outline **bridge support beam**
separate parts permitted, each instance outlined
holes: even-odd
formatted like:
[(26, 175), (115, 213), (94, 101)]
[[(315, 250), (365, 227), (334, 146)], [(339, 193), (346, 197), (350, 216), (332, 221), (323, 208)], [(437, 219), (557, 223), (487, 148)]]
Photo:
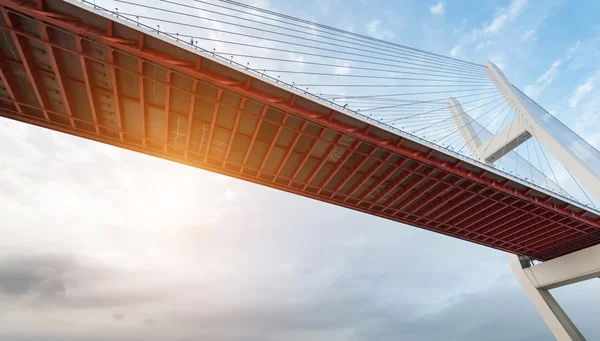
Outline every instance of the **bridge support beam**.
[[(509, 263), (513, 272), (526, 292), (532, 302), (558, 341), (585, 341), (586, 339), (580, 332), (552, 295), (547, 288), (540, 287), (536, 285), (535, 276), (531, 276), (531, 272), (535, 272), (534, 268), (542, 265), (529, 266), (529, 260), (516, 255), (508, 254)], [(559, 260), (560, 258), (549, 261)]]
[(479, 145), (478, 148), (479, 157), (484, 160), (484, 163), (491, 164), (510, 152), (521, 144), (527, 141), (532, 135), (525, 129), (523, 124), (517, 118), (501, 130), (493, 137)]
[(504, 96), (507, 103), (512, 103), (515, 108), (515, 112), (525, 130), (531, 133), (555, 158), (597, 198), (600, 198), (600, 174), (588, 166), (583, 162), (564, 144), (566, 142), (557, 140), (552, 134), (548, 132), (532, 112), (532, 110), (526, 102), (523, 95), (512, 85), (497, 66), (489, 61), (487, 68), (498, 89)]
[(551, 289), (595, 278), (600, 277), (600, 246), (594, 246), (539, 264), (523, 269), (526, 274), (531, 280), (534, 286), (538, 288)]
[[(558, 341), (585, 341), (585, 338), (551, 294), (549, 290), (555, 288), (593, 278), (600, 277), (600, 245), (598, 245), (539, 264), (533, 265), (528, 258), (507, 253), (511, 269), (534, 305)], [(473, 158), (477, 158), (490, 165), (523, 142), (532, 137), (531, 133), (524, 127), (519, 116), (510, 124), (495, 135), (502, 137), (495, 140), (503, 142), (494, 143), (493, 137), (484, 143), (479, 139), (474, 127), (474, 121), (463, 109), (458, 100), (454, 98), (448, 98), (448, 107)]]
[(485, 163), (491, 165), (496, 161), (529, 139), (531, 135), (524, 127), (521, 123), (518, 118), (502, 129), (494, 136), (486, 141), (482, 141), (479, 135), (484, 128), (482, 128), (476, 131), (473, 118), (465, 112), (460, 103), (456, 98), (450, 97), (448, 100), (448, 108), (464, 140), (468, 147), (472, 157)]
[(511, 267), (515, 275), (555, 336), (560, 341), (564, 340), (573, 341), (586, 340), (548, 290), (598, 277), (600, 276), (600, 244), (580, 251), (576, 252), (536, 265), (531, 265), (529, 260), (512, 254), (508, 255)]
[[(548, 290), (555, 288), (600, 276), (600, 246), (595, 246), (577, 252), (553, 259), (542, 264), (534, 265), (527, 259), (514, 255), (509, 255), (509, 262), (514, 273), (552, 332), (559, 341), (580, 341), (585, 339)], [(517, 140), (533, 136), (554, 155), (556, 159), (599, 199), (600, 197), (600, 175), (583, 162), (561, 141), (557, 140), (551, 133), (547, 131), (542, 123), (536, 116), (529, 105), (525, 96), (510, 83), (498, 67), (490, 62), (487, 66), (489, 72), (497, 87), (503, 94), (507, 103), (512, 103), (515, 107), (516, 121), (521, 123), (523, 130), (516, 129)], [(511, 139), (513, 134), (507, 133), (507, 140)]]
[(467, 145), (471, 154), (474, 159), (480, 159), (479, 148), (482, 142), (474, 128), (471, 116), (465, 113), (459, 101), (453, 97), (448, 98), (448, 108), (461, 134), (463, 139)]

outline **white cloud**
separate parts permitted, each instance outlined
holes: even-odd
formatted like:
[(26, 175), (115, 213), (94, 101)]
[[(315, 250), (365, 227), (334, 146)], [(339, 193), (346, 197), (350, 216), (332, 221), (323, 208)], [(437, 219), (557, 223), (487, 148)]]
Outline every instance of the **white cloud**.
[(559, 59), (553, 62), (549, 69), (545, 71), (542, 75), (537, 78), (535, 82), (527, 85), (524, 90), (528, 96), (532, 97), (536, 97), (540, 96), (545, 89), (556, 79), (561, 71), (560, 68), (568, 63), (578, 51), (581, 45), (581, 41), (577, 41), (576, 43), (567, 47), (565, 56), (561, 59)]
[(373, 20), (367, 24), (367, 30), (368, 34), (373, 36), (377, 34), (379, 29), (381, 25), (381, 20), (379, 19), (375, 19)]
[(464, 29), (468, 22), (468, 18), (467, 17), (463, 17), (461, 21), (461, 23), (459, 27), (453, 27), (452, 29), (452, 33), (455, 35), (459, 33), (462, 33)]
[(226, 200), (232, 200), (236, 199), (239, 195), (239, 193), (233, 189), (228, 187), (228, 188), (225, 189), (224, 196)]
[(483, 33), (488, 34), (496, 33), (502, 29), (509, 19), (513, 19), (519, 15), (527, 3), (527, 0), (514, 0), (507, 9), (503, 7), (494, 18), (491, 23), (483, 27)]
[(489, 24), (485, 26), (484, 25), (483, 31), (485, 34), (496, 33), (503, 27), (505, 23), (508, 18), (508, 14), (506, 13), (502, 13), (494, 18), (494, 20)]
[[(528, 1), (529, 0), (513, 0), (508, 7), (502, 7), (497, 11), (491, 21), (473, 29), (470, 33), (463, 35), (458, 45), (465, 46), (475, 44), (475, 51), (480, 50), (489, 45), (493, 44), (489, 39), (499, 35), (507, 25), (517, 19), (522, 12)], [(529, 33), (533, 39), (534, 30)]]
[(535, 37), (536, 29), (532, 28), (527, 30), (526, 30), (521, 38), (524, 41), (532, 40), (536, 40), (537, 39), (536, 35)]
[(579, 50), (582, 44), (581, 41), (577, 41), (576, 43), (568, 47), (567, 58), (567, 59), (571, 59)]
[(547, 71), (543, 74), (532, 84), (526, 85), (525, 90), (526, 94), (531, 97), (538, 97), (545, 89), (549, 85), (553, 82), (558, 75), (560, 71), (559, 69), (562, 64), (562, 60), (556, 60)]
[(388, 40), (394, 37), (394, 33), (388, 30), (382, 28), (382, 21), (379, 19), (375, 19), (373, 20), (367, 24), (367, 34), (378, 39)]
[(595, 78), (593, 77), (587, 81), (576, 88), (573, 92), (573, 93), (569, 99), (568, 103), (571, 108), (575, 108), (584, 97), (595, 89)]
[(443, 2), (438, 2), (437, 4), (430, 7), (429, 6), (429, 10), (432, 14), (437, 15), (444, 15), (445, 10)]
[(347, 61), (345, 61), (339, 66), (334, 68), (334, 73), (336, 74), (343, 75), (350, 74), (351, 72), (350, 65), (351, 67), (351, 62)]
[(520, 14), (520, 13), (525, 6), (527, 4), (528, 0), (514, 0), (511, 4), (509, 8), (509, 12), (511, 16), (514, 16)]
[(504, 8), (498, 11), (498, 12), (491, 23), (483, 27), (483, 32), (486, 34), (493, 34), (499, 32), (509, 20), (516, 18), (522, 11), (528, 0), (513, 0), (508, 9)]
[(502, 52), (498, 52), (489, 56), (490, 60), (498, 67), (504, 71), (508, 68), (506, 60), (506, 54)]
[(455, 48), (454, 46), (450, 52), (450, 54), (452, 57), (456, 57), (460, 55), (461, 53), (461, 45), (456, 45)]
[(483, 41), (479, 43), (475, 46), (474, 51), (478, 51), (485, 48), (489, 46), (495, 45), (495, 43), (493, 41), (489, 40), (485, 41)]
[[(323, 14), (327, 15), (332, 5), (332, 1), (328, 0), (318, 0), (316, 1)], [(265, 8), (264, 6), (263, 8)]]

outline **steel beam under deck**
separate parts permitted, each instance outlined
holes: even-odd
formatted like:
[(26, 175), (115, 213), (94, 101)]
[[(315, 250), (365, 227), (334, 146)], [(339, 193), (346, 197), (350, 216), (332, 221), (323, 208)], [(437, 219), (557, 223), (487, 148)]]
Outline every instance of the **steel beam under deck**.
[[(44, 105), (43, 101), (19, 96), (21, 90), (11, 78), (24, 77), (18, 81), (41, 87), (34, 74), (38, 68), (32, 60), (14, 61), (28, 65), (30, 72), (23, 76), (3, 67), (3, 77), (15, 96), (1, 97), (0, 115), (13, 119), (197, 167), (477, 243), (542, 260), (547, 260), (576, 251), (586, 245), (600, 243), (600, 220), (596, 213), (469, 160), (460, 158), (443, 150), (389, 130), (385, 127), (349, 112), (344, 112), (250, 72), (183, 45), (167, 43), (164, 37), (92, 11), (85, 10), (66, 2), (48, 2), (41, 11), (35, 3), (0, 0), (0, 6), (13, 17), (11, 25), (1, 24), (1, 28), (10, 33), (14, 44), (22, 44), (27, 40), (39, 42), (60, 53), (55, 53), (57, 65), (64, 64), (67, 55), (80, 61), (82, 79), (61, 78), (87, 96), (65, 96), (72, 113), (91, 112), (89, 116), (70, 115)], [(510, 213), (562, 231), (556, 239), (522, 241), (521, 236), (535, 236), (534, 229), (515, 230), (493, 214), (499, 212), (506, 217)], [(116, 124), (108, 124), (99, 116), (99, 108), (94, 93), (113, 96), (120, 118)], [(178, 134), (185, 135), (185, 143), (178, 144), (169, 140), (169, 121), (175, 118), (186, 122)], [(61, 42), (30, 34), (43, 25), (66, 32)], [(98, 85), (93, 82), (92, 65), (111, 70), (111, 86)], [(133, 129), (124, 123), (142, 118), (142, 129)], [(92, 53), (91, 46), (102, 51), (113, 51), (107, 59)], [(486, 226), (480, 229), (471, 223), (475, 213)], [(160, 78), (148, 70), (160, 69), (167, 77)], [(155, 95), (150, 97), (149, 84), (157, 85)], [(153, 102), (159, 96), (165, 99), (164, 105)], [(39, 26), (25, 30), (22, 25)], [(174, 100), (175, 93), (185, 100)], [(231, 103), (231, 95), (240, 101)], [(47, 117), (33, 112), (47, 113)]]
[[(584, 337), (551, 294), (550, 289), (597, 277), (600, 273), (600, 245), (591, 246), (580, 222), (567, 220), (554, 212), (545, 212), (531, 203), (527, 203), (520, 214), (516, 214), (510, 207), (500, 205), (496, 202), (482, 206), (487, 211), (491, 211), (492, 216), (476, 218), (474, 214), (454, 224), (459, 225), (464, 221), (470, 222), (463, 229), (471, 231), (468, 236), (474, 237), (477, 232), (483, 233), (490, 238), (497, 238), (492, 244), (498, 246), (510, 243), (527, 243), (532, 251), (547, 249), (553, 250), (552, 259), (540, 264), (533, 263), (530, 258), (512, 254), (508, 255), (510, 265), (515, 275), (558, 341), (585, 341)], [(534, 116), (524, 99), (516, 95), (515, 90), (496, 66), (490, 63), (488, 66), (499, 90), (512, 94), (506, 98), (522, 110), (516, 120), (494, 136), (501, 136), (499, 140), (508, 142), (494, 144), (493, 138), (482, 144), (476, 138), (470, 122), (460, 128), (461, 123), (471, 119), (464, 114), (459, 102), (453, 98), (449, 99), (450, 108), (464, 140), (474, 156), (479, 157), (489, 164), (505, 155), (505, 150), (513, 149), (522, 141), (536, 135), (542, 135), (541, 142), (560, 159), (569, 160), (568, 152), (554, 140), (548, 140), (547, 133), (541, 125), (536, 126), (537, 134), (531, 134), (521, 126), (521, 121)], [(583, 180), (589, 180), (586, 185), (593, 186), (597, 178), (580, 170), (589, 171), (584, 164), (570, 164), (569, 168), (581, 171), (579, 175)], [(573, 253), (558, 255), (576, 244), (581, 249)]]

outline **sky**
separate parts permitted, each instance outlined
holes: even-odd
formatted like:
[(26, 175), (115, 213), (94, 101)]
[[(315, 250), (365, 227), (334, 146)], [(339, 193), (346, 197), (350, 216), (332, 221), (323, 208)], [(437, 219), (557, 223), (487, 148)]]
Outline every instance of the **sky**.
[[(0, 340), (219, 340), (434, 340), (547, 340), (553, 337), (512, 274), (504, 253), (375, 217), (159, 159), (6, 120), (0, 118)], [(251, 4), (430, 51), (483, 64), (490, 60), (501, 67), (509, 79), (596, 147), (600, 142), (596, 110), (600, 101), (599, 27), (594, 14), (600, 11), (599, 3), (556, 1), (446, 1), (442, 2), (353, 0), (262, 1)], [(600, 338), (596, 320), (600, 295), (597, 279), (552, 291), (588, 340)]]

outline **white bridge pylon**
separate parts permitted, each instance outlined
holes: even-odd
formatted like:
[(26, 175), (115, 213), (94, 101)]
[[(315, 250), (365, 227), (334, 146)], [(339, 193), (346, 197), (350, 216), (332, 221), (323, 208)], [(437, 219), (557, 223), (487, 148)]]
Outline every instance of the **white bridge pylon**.
[[(564, 144), (547, 131), (533, 112), (524, 95), (511, 84), (497, 66), (490, 62), (487, 66), (489, 74), (508, 105), (512, 107), (516, 117), (512, 122), (485, 141), (481, 140), (475, 128), (477, 124), (464, 110), (456, 98), (448, 98), (448, 107), (459, 130), (473, 158), (490, 165), (504, 156), (532, 137), (536, 139), (582, 184), (597, 198), (600, 198), (600, 175), (583, 162)], [(516, 255), (508, 254), (509, 262), (516, 277), (558, 341), (585, 341), (584, 337), (553, 297), (548, 290), (600, 276), (600, 245), (598, 245), (539, 264), (534, 265), (530, 259)]]
[(489, 165), (491, 165), (496, 161), (529, 139), (532, 135), (525, 128), (523, 124), (516, 119), (497, 133), (491, 138), (484, 142), (479, 137), (473, 126), (473, 120), (469, 115), (465, 113), (457, 99), (451, 97), (448, 101), (449, 108), (456, 123), (473, 157), (480, 160)]
[(490, 62), (487, 66), (488, 71), (497, 88), (502, 94), (507, 104), (512, 107), (516, 117), (513, 121), (486, 141), (481, 141), (473, 125), (473, 119), (465, 113), (457, 99), (453, 98), (448, 98), (448, 106), (464, 140), (474, 158), (490, 165), (533, 137), (542, 145), (582, 184), (597, 198), (600, 198), (600, 174), (581, 161), (570, 149), (546, 130), (525, 100), (524, 96), (510, 83), (499, 68), (494, 64)]

